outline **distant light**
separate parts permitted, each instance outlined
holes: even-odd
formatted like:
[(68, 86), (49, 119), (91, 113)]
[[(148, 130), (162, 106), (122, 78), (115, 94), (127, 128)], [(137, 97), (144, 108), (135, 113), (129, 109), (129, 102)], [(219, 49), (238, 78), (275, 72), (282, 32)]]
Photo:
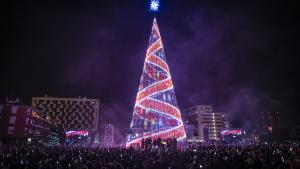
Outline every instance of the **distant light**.
[(28, 138), (28, 142), (31, 142), (31, 138)]
[(158, 12), (158, 8), (160, 5), (159, 4), (159, 0), (151, 0), (150, 7), (150, 11), (156, 12), (157, 10)]

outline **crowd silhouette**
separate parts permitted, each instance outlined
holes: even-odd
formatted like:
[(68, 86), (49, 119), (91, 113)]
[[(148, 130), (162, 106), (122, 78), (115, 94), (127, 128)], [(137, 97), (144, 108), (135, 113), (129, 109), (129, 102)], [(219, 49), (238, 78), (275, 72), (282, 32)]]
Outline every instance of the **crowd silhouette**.
[(2, 147), (0, 157), (0, 168), (5, 169), (67, 169), (71, 168), (86, 169), (186, 169), (274, 169), (298, 169), (300, 165), (299, 161), (300, 149), (298, 144), (292, 144), (287, 143), (283, 144), (263, 144), (239, 146), (219, 145), (211, 145), (205, 146), (199, 145), (195, 145), (179, 149), (165, 146), (145, 146), (141, 148), (101, 148), (66, 146), (58, 146), (52, 147), (31, 145), (17, 146), (6, 146)]

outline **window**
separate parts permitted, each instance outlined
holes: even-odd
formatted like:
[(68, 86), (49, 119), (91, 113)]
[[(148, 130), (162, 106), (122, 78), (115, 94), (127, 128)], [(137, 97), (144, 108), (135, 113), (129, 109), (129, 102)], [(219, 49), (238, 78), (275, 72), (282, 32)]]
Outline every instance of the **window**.
[(16, 118), (16, 116), (11, 116), (10, 119), (10, 124), (15, 124)]
[(26, 124), (29, 124), (29, 118), (26, 118)]
[(8, 130), (8, 134), (13, 134), (15, 130), (15, 127), (9, 127)]
[(12, 106), (12, 108), (11, 112), (15, 114), (17, 113), (18, 107), (16, 106)]

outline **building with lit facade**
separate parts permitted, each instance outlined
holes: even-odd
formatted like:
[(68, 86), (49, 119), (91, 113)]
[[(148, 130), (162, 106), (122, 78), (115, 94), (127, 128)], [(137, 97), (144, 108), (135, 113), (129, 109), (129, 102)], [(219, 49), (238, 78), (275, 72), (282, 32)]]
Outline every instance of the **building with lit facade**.
[(232, 122), (230, 116), (229, 118), (229, 114), (225, 113), (223, 113), (223, 115), (224, 125), (225, 129), (229, 129), (232, 128)]
[(82, 97), (76, 98), (61, 98), (45, 96), (46, 97), (32, 97), (32, 106), (46, 113), (46, 115), (55, 121), (59, 127), (63, 128), (64, 131), (71, 130), (88, 130), (92, 132), (98, 131), (99, 101), (98, 99), (80, 98)]
[(183, 114), (186, 129), (187, 135), (187, 139), (191, 141), (202, 142), (210, 141), (214, 140), (216, 141), (221, 139), (221, 135), (220, 134), (223, 129), (227, 127), (226, 126), (225, 120), (228, 124), (229, 122), (230, 121), (226, 121), (224, 113), (218, 112), (214, 112), (212, 106), (210, 105), (196, 105), (185, 110)]
[(229, 121), (225, 120), (225, 116), (223, 112), (213, 112), (211, 117), (212, 117), (211, 121), (208, 119), (207, 118), (206, 124), (208, 124), (212, 125), (213, 128), (212, 129), (214, 137), (214, 140), (220, 140), (221, 138), (221, 131), (226, 128), (226, 125), (230, 126)]
[(37, 141), (47, 143), (47, 137), (51, 129), (55, 127), (55, 123), (51, 119), (51, 118), (41, 111), (35, 108), (30, 106), (11, 104), (0, 104), (0, 136), (1, 142), (11, 144), (9, 143), (13, 143), (17, 144), (26, 142), (27, 140), (31, 141)]
[(280, 127), (279, 112), (261, 112), (260, 115), (261, 120), (260, 118), (260, 120), (263, 131), (266, 132), (273, 133), (271, 132), (275, 129), (279, 129)]
[(105, 124), (104, 127), (103, 145), (103, 146), (107, 147), (111, 147), (114, 146), (114, 125), (109, 123), (107, 124)]

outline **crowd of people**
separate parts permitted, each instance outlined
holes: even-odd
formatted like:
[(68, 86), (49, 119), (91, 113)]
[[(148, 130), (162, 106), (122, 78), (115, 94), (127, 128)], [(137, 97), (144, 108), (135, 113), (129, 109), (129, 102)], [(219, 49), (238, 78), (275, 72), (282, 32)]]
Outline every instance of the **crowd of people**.
[(3, 147), (0, 153), (0, 169), (63, 169), (67, 168), (90, 169), (186, 169), (274, 169), (298, 169), (300, 165), (299, 159), (300, 153), (300, 149), (298, 144), (286, 144), (263, 144), (240, 146), (216, 145), (211, 145), (203, 146), (199, 145), (177, 149), (160, 148), (158, 147), (133, 149), (135, 148), (96, 148), (86, 147), (64, 146), (59, 146), (51, 147), (30, 145), (15, 147)]
[(141, 144), (141, 148), (148, 149), (154, 149), (152, 148), (157, 147), (161, 149), (162, 148), (170, 150), (177, 149), (178, 145), (177, 140), (176, 138), (170, 138), (166, 139), (156, 138), (154, 139), (148, 138), (146, 139), (142, 139)]

